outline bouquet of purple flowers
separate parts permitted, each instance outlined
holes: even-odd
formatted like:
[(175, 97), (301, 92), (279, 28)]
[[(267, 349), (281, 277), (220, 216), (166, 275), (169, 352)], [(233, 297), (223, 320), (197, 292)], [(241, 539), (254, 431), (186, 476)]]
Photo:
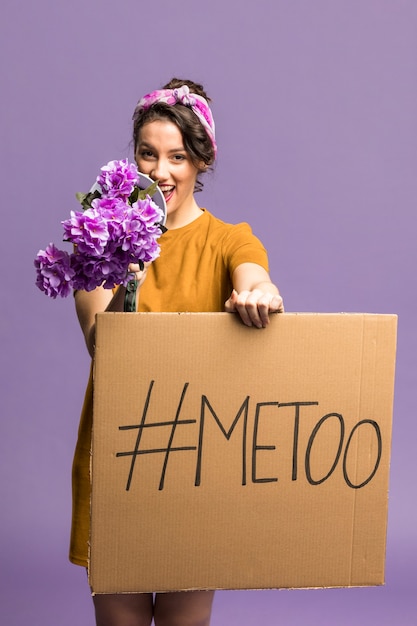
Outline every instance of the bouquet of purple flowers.
[[(36, 286), (51, 298), (68, 296), (72, 289), (90, 291), (101, 285), (109, 290), (116, 285), (127, 285), (129, 281), (128, 264), (133, 263), (141, 265), (154, 260), (159, 256), (160, 250), (157, 240), (164, 230), (166, 208), (163, 195), (159, 191), (157, 184), (138, 172), (136, 165), (125, 160), (113, 161), (102, 167), (95, 183), (88, 194), (77, 194), (77, 198), (84, 210), (78, 211), (71, 211), (69, 219), (63, 221), (64, 240), (73, 244), (73, 252), (69, 253), (59, 249), (52, 243), (38, 253), (34, 262), (36, 270)], [(143, 180), (149, 185), (143, 190)]]

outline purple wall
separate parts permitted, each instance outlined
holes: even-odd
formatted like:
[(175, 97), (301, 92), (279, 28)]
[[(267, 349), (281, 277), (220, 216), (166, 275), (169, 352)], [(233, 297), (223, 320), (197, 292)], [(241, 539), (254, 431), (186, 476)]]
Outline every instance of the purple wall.
[(39, 248), (52, 241), (60, 245), (60, 223), (76, 205), (73, 193), (88, 189), (101, 165), (109, 160), (130, 155), (130, 116), (138, 97), (176, 75), (202, 80), (212, 98), (219, 146), (217, 171), (208, 179), (200, 202), (227, 221), (249, 221), (270, 251), (271, 273), (282, 289), (288, 311), (399, 313), (399, 333), (386, 578), (386, 587), (352, 590), (241, 592), (219, 592), (216, 600), (212, 625), (251, 626), (278, 624), (330, 626), (417, 624), (416, 580), (417, 526), (414, 453), (417, 332), (415, 323), (416, 209), (417, 4), (412, 0), (261, 0), (255, 3), (219, 0), (203, 3), (187, 0), (142, 3), (132, 0), (91, 0), (19, 2), (3, 0), (0, 45), (2, 64), (1, 133), (3, 208), (2, 265), (7, 274), (1, 309), (1, 356), (3, 399), (0, 442), (1, 476), (1, 621), (9, 626), (87, 626), (94, 623), (84, 572), (67, 562), (70, 509), (70, 469), (81, 403), (89, 363), (70, 299), (51, 301), (35, 289), (32, 261)]

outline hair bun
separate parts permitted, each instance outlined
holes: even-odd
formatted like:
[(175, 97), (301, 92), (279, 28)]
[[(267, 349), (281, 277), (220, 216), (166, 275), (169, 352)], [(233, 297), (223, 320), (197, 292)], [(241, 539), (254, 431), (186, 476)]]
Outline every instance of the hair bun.
[(179, 88), (184, 85), (188, 85), (190, 92), (200, 96), (204, 98), (209, 102), (211, 101), (207, 95), (204, 89), (203, 85), (199, 84), (187, 79), (172, 78), (168, 83), (163, 86), (163, 89), (175, 89)]

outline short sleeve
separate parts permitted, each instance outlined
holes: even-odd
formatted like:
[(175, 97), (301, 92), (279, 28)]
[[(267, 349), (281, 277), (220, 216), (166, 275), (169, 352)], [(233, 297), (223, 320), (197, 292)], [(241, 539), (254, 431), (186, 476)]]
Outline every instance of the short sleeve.
[(250, 226), (246, 223), (241, 223), (232, 226), (224, 240), (223, 252), (225, 263), (229, 269), (231, 277), (236, 268), (243, 263), (254, 263), (259, 265), (269, 272), (268, 256), (265, 248), (261, 242), (252, 232)]

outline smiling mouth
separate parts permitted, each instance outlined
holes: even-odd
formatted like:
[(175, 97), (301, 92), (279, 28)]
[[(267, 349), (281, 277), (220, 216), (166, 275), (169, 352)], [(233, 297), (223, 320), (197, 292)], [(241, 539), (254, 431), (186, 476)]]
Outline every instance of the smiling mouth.
[(164, 196), (166, 202), (170, 200), (175, 189), (175, 186), (169, 185), (160, 185), (160, 189), (162, 193)]
[(166, 193), (168, 195), (175, 187), (172, 185), (160, 185), (160, 188), (162, 192), (165, 196)]

